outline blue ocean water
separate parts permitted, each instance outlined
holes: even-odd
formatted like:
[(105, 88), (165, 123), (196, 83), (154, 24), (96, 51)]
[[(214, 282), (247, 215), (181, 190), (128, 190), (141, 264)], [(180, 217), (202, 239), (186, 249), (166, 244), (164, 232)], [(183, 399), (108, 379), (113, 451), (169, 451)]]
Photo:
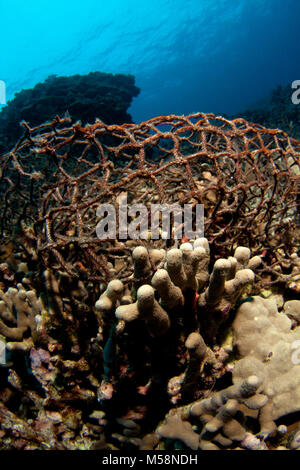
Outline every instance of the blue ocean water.
[(135, 99), (129, 111), (136, 122), (161, 114), (183, 114), (199, 111), (221, 113), (235, 113), (257, 102), (279, 84), (286, 84), (300, 78), (300, 0), (84, 0), (0, 0), (1, 40), (0, 77), (6, 84), (7, 100), (11, 99), (18, 90), (31, 87), (51, 74), (63, 75), (82, 74), (92, 71), (133, 74), (142, 93)]

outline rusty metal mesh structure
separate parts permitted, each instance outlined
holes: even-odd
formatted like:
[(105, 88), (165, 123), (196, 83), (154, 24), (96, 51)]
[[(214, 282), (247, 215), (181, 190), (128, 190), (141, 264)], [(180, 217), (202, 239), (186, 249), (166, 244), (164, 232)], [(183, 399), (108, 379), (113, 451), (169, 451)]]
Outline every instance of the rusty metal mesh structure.
[[(25, 134), (11, 152), (1, 157), (1, 214), (2, 236), (10, 236), (13, 228), (22, 226), (46, 266), (62, 269), (72, 275), (77, 275), (81, 268), (91, 280), (108, 280), (110, 276), (108, 263), (131, 252), (128, 243), (116, 240), (104, 241), (98, 239), (95, 230), (97, 223), (96, 210), (100, 203), (118, 204), (120, 195), (126, 193), (128, 202), (148, 204), (155, 203), (204, 204), (205, 233), (215, 256), (227, 256), (237, 244), (250, 247), (254, 254), (264, 254), (269, 263), (269, 273), (281, 274), (283, 257), (287, 267), (290, 255), (296, 251), (300, 171), (300, 143), (279, 130), (269, 130), (241, 119), (230, 120), (210, 114), (199, 113), (187, 116), (160, 116), (138, 124), (107, 125), (100, 121), (84, 127), (79, 123), (72, 125), (68, 119), (57, 118), (52, 122), (33, 128), (24, 123)], [(118, 276), (125, 278), (128, 273), (125, 268)]]

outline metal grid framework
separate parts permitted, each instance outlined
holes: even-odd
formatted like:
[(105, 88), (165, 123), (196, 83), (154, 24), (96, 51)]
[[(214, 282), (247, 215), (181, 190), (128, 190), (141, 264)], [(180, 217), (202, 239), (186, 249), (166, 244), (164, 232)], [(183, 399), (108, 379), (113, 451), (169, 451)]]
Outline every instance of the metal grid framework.
[[(300, 169), (300, 142), (289, 137), (285, 132), (264, 128), (241, 119), (230, 120), (211, 114), (200, 113), (187, 116), (160, 116), (138, 124), (107, 125), (100, 121), (84, 127), (79, 123), (72, 125), (69, 119), (56, 117), (53, 121), (33, 128), (24, 123), (24, 135), (11, 152), (1, 157), (1, 210), (2, 236), (10, 236), (13, 228), (23, 226), (46, 266), (62, 269), (75, 276), (83, 269), (90, 280), (108, 280), (110, 276), (107, 262), (130, 253), (129, 245), (119, 240), (105, 241), (97, 239), (95, 228), (97, 224), (96, 210), (100, 203), (117, 204), (121, 195), (127, 194), (128, 203), (155, 203), (204, 204), (205, 237), (209, 239), (214, 257), (229, 255), (236, 244), (250, 247), (253, 254), (265, 254), (264, 266), (276, 280), (282, 273), (282, 257), (286, 265), (291, 254), (296, 251)], [(124, 279), (130, 274), (126, 270), (119, 275)]]

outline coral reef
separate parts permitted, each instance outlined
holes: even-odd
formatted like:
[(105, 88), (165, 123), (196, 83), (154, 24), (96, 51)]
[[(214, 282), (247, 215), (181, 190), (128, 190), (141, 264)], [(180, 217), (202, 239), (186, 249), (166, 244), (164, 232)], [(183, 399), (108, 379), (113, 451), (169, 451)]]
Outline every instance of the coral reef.
[[(7, 343), (7, 349), (13, 349), (29, 350), (33, 346), (32, 337), (33, 339), (36, 331), (35, 317), (41, 313), (42, 307), (40, 302), (37, 298), (34, 290), (30, 291), (26, 291), (22, 285), (23, 284), (18, 284), (17, 289), (11, 287), (4, 293), (0, 290), (0, 308), (1, 312), (0, 327), (0, 335), (2, 335), (8, 340), (14, 340)], [(29, 331), (29, 335), (28, 339), (23, 339), (28, 329)], [(1, 319), (6, 320), (7, 323), (15, 325), (13, 326), (7, 326)], [(16, 312), (16, 317), (14, 316), (14, 312)]]
[[(25, 134), (10, 152), (1, 157), (0, 187), (4, 196), (1, 201), (0, 282), (0, 340), (5, 343), (6, 361), (0, 365), (0, 449), (84, 449), (139, 450), (299, 449), (299, 366), (299, 258), (298, 254), (299, 160), (299, 142), (278, 130), (268, 130), (239, 119), (233, 120), (199, 113), (199, 115), (158, 117), (141, 124), (109, 125), (99, 121), (84, 127), (78, 123), (67, 127), (68, 117), (31, 128), (24, 122)], [(141, 240), (120, 237), (118, 225), (115, 238), (103, 240), (97, 237), (97, 209), (100, 203), (108, 203), (118, 210), (124, 197), (129, 204), (141, 202), (149, 208), (152, 203), (203, 204), (205, 237), (189, 236), (152, 239), (152, 226)]]
[(299, 139), (300, 137), (300, 107), (292, 102), (292, 95), (295, 90), (290, 85), (284, 86), (280, 85), (271, 92), (271, 93), (260, 105), (254, 106), (250, 109), (244, 110), (238, 113), (238, 117), (242, 117), (250, 122), (254, 122), (268, 128), (281, 129), (288, 133), (292, 137)]
[(202, 450), (231, 448), (268, 449), (275, 445), (290, 448), (297, 446), (297, 435), (276, 424), (276, 420), (299, 410), (298, 364), (291, 362), (293, 342), (299, 339), (300, 329), (290, 320), (299, 307), (296, 300), (283, 302), (283, 312), (279, 314), (273, 300), (249, 296), (261, 260), (245, 247), (237, 247), (233, 256), (211, 262), (208, 240), (202, 238), (182, 243), (175, 248), (157, 250), (140, 246), (132, 247), (132, 273), (126, 283), (116, 279), (100, 286), (75, 279), (66, 273), (46, 269), (38, 281), (18, 252), (15, 256), (17, 263), (4, 271), (14, 285), (1, 292), (0, 335), (6, 342), (7, 364), (0, 369), (0, 430), (2, 438), (1, 448), (34, 449), (185, 449)]
[(119, 124), (125, 122), (131, 122), (131, 118), (127, 111), (133, 98), (138, 95), (140, 90), (134, 85), (134, 76), (119, 74), (114, 75), (100, 72), (92, 72), (86, 75), (61, 76), (51, 75), (43, 82), (36, 85), (31, 89), (22, 90), (15, 95), (0, 112), (0, 154), (10, 150), (18, 139), (22, 136), (21, 122), (26, 121), (32, 126), (36, 126), (42, 122), (51, 121), (58, 115), (64, 115), (68, 113), (74, 121), (80, 120), (85, 124), (94, 122), (97, 117), (107, 124)]
[[(232, 121), (212, 115), (200, 114), (182, 117), (173, 116), (158, 117), (140, 124), (108, 125), (100, 122), (82, 127), (79, 123), (64, 128), (68, 120), (56, 118), (53, 122), (33, 128), (24, 123), (25, 134), (12, 151), (1, 158), (0, 190), (4, 196), (0, 204), (2, 235), (9, 236), (14, 226), (14, 238), (23, 230), (19, 239), (37, 251), (38, 257), (46, 267), (65, 270), (69, 275), (78, 276), (82, 270), (89, 279), (108, 282), (114, 278), (115, 258), (126, 259), (128, 251), (118, 231), (112, 239), (99, 239), (96, 228), (99, 221), (97, 210), (100, 204), (109, 204), (122, 212), (122, 197), (130, 204), (142, 202), (150, 210), (151, 204), (189, 204), (194, 207), (199, 204), (204, 205), (204, 232), (209, 241), (213, 259), (230, 256), (239, 244), (252, 250), (253, 255), (264, 255), (256, 280), (263, 282), (294, 282), (299, 271), (297, 252), (299, 230), (296, 225), (299, 214), (299, 143), (280, 130), (269, 130), (240, 119)], [(124, 264), (119, 279), (124, 279), (131, 274)], [(162, 248), (160, 239), (152, 247)]]

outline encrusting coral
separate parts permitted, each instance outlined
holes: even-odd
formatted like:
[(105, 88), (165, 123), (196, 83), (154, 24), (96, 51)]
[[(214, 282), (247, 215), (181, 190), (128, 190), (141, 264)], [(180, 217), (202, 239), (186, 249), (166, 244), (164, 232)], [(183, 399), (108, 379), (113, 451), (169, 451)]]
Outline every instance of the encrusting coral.
[(255, 296), (250, 302), (242, 304), (233, 323), (233, 343), (241, 359), (236, 362), (233, 372), (233, 383), (240, 383), (248, 373), (255, 373), (261, 378), (262, 384), (261, 388), (269, 399), (270, 416), (266, 425), (266, 432), (268, 432), (268, 426), (272, 426), (272, 421), (290, 413), (300, 411), (300, 386), (299, 361), (293, 355), (293, 344), (300, 346), (300, 328), (291, 329), (292, 323), (287, 315), (278, 313), (275, 301)]

